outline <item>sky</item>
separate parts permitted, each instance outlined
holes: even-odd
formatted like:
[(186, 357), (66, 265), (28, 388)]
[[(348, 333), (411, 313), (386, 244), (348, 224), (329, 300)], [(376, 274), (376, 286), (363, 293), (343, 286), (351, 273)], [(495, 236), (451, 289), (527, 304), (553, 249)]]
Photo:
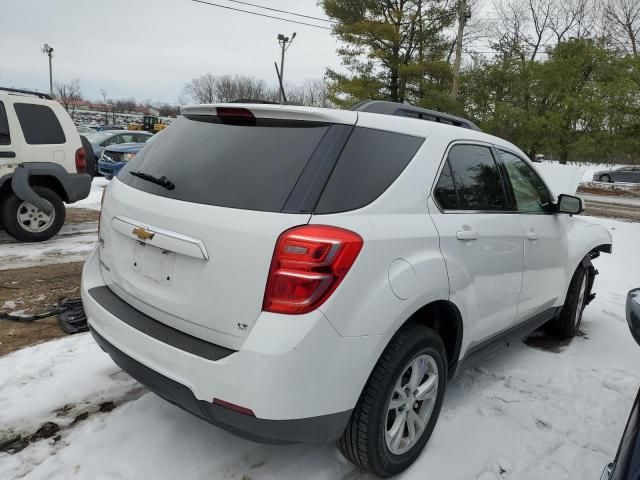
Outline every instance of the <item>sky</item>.
[[(340, 61), (336, 54), (338, 44), (330, 31), (227, 10), (186, 0), (0, 0), (0, 86), (48, 91), (48, 59), (41, 49), (45, 42), (53, 47), (53, 82), (66, 82), (79, 79), (84, 98), (98, 100), (103, 88), (109, 98), (134, 98), (176, 103), (185, 83), (203, 73), (250, 75), (275, 85), (276, 77), (273, 61), (280, 59), (280, 48), (276, 38), (279, 33), (289, 36), (296, 31), (296, 38), (286, 54), (285, 67), (285, 82), (300, 83), (308, 78), (322, 78), (326, 67), (340, 68)], [(248, 2), (317, 17), (326, 17), (314, 0), (247, 0)], [(212, 3), (279, 16), (285, 15), (233, 3), (228, 0), (206, 0)], [(299, 21), (328, 25), (324, 22), (298, 18)]]

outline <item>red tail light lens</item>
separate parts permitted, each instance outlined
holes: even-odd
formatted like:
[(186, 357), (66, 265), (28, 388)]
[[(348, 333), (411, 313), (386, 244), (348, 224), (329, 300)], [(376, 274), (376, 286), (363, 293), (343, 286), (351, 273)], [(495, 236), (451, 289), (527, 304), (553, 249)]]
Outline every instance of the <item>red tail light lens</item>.
[(351, 231), (331, 226), (313, 225), (305, 225), (285, 231), (279, 238), (276, 245), (267, 282), (263, 306), (263, 311), (288, 314), (302, 314), (313, 310), (322, 304), (338, 286), (353, 264), (363, 246), (363, 240), (359, 235)]
[(85, 150), (82, 146), (81, 148), (77, 149), (75, 153), (75, 161), (76, 169), (77, 173), (85, 173), (86, 171), (86, 154)]
[(224, 123), (236, 125), (256, 125), (256, 119), (253, 113), (249, 110), (245, 108), (221, 107), (216, 107), (216, 114), (220, 120)]
[(214, 404), (246, 415), (255, 417), (254, 412), (250, 409), (216, 398), (214, 398), (213, 403)]

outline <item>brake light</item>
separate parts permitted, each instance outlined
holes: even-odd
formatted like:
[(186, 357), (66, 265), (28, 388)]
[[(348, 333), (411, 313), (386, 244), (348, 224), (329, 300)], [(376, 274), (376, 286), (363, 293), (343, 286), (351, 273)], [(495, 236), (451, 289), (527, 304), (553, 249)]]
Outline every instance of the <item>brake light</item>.
[(86, 171), (86, 154), (85, 149), (82, 147), (76, 150), (75, 155), (75, 161), (76, 169), (77, 173), (85, 173)]
[(344, 278), (355, 261), (363, 245), (363, 240), (359, 235), (351, 231), (333, 226), (313, 225), (305, 225), (288, 230), (281, 234), (276, 244), (267, 282), (263, 304), (263, 311), (288, 314), (302, 314), (313, 310), (325, 302)]
[(245, 108), (221, 107), (216, 107), (216, 116), (224, 123), (236, 125), (256, 125), (256, 119), (253, 113), (249, 110)]

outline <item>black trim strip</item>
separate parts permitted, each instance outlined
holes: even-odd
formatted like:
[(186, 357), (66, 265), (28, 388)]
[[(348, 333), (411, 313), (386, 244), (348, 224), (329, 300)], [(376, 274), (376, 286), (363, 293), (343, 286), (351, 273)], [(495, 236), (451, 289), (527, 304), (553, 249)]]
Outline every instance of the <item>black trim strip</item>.
[(160, 322), (139, 311), (124, 301), (106, 286), (92, 288), (88, 292), (97, 303), (121, 321), (141, 332), (159, 341), (184, 351), (209, 360), (220, 360), (237, 351), (213, 344), (192, 336)]
[(527, 320), (471, 347), (468, 352), (459, 364), (456, 374), (465, 369), (475, 366), (487, 358), (493, 355), (503, 348), (509, 347), (511, 343), (517, 342), (529, 334), (555, 317), (562, 307), (551, 307), (535, 315)]

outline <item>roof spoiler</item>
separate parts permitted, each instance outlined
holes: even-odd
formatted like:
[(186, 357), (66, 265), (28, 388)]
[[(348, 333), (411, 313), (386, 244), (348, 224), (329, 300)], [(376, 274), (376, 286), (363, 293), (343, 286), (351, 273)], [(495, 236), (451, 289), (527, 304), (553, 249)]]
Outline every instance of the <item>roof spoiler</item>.
[(466, 119), (448, 114), (414, 106), (390, 101), (366, 100), (350, 107), (349, 110), (353, 111), (375, 113), (396, 116), (400, 116), (431, 121), (473, 130), (478, 131), (482, 131), (476, 124)]

